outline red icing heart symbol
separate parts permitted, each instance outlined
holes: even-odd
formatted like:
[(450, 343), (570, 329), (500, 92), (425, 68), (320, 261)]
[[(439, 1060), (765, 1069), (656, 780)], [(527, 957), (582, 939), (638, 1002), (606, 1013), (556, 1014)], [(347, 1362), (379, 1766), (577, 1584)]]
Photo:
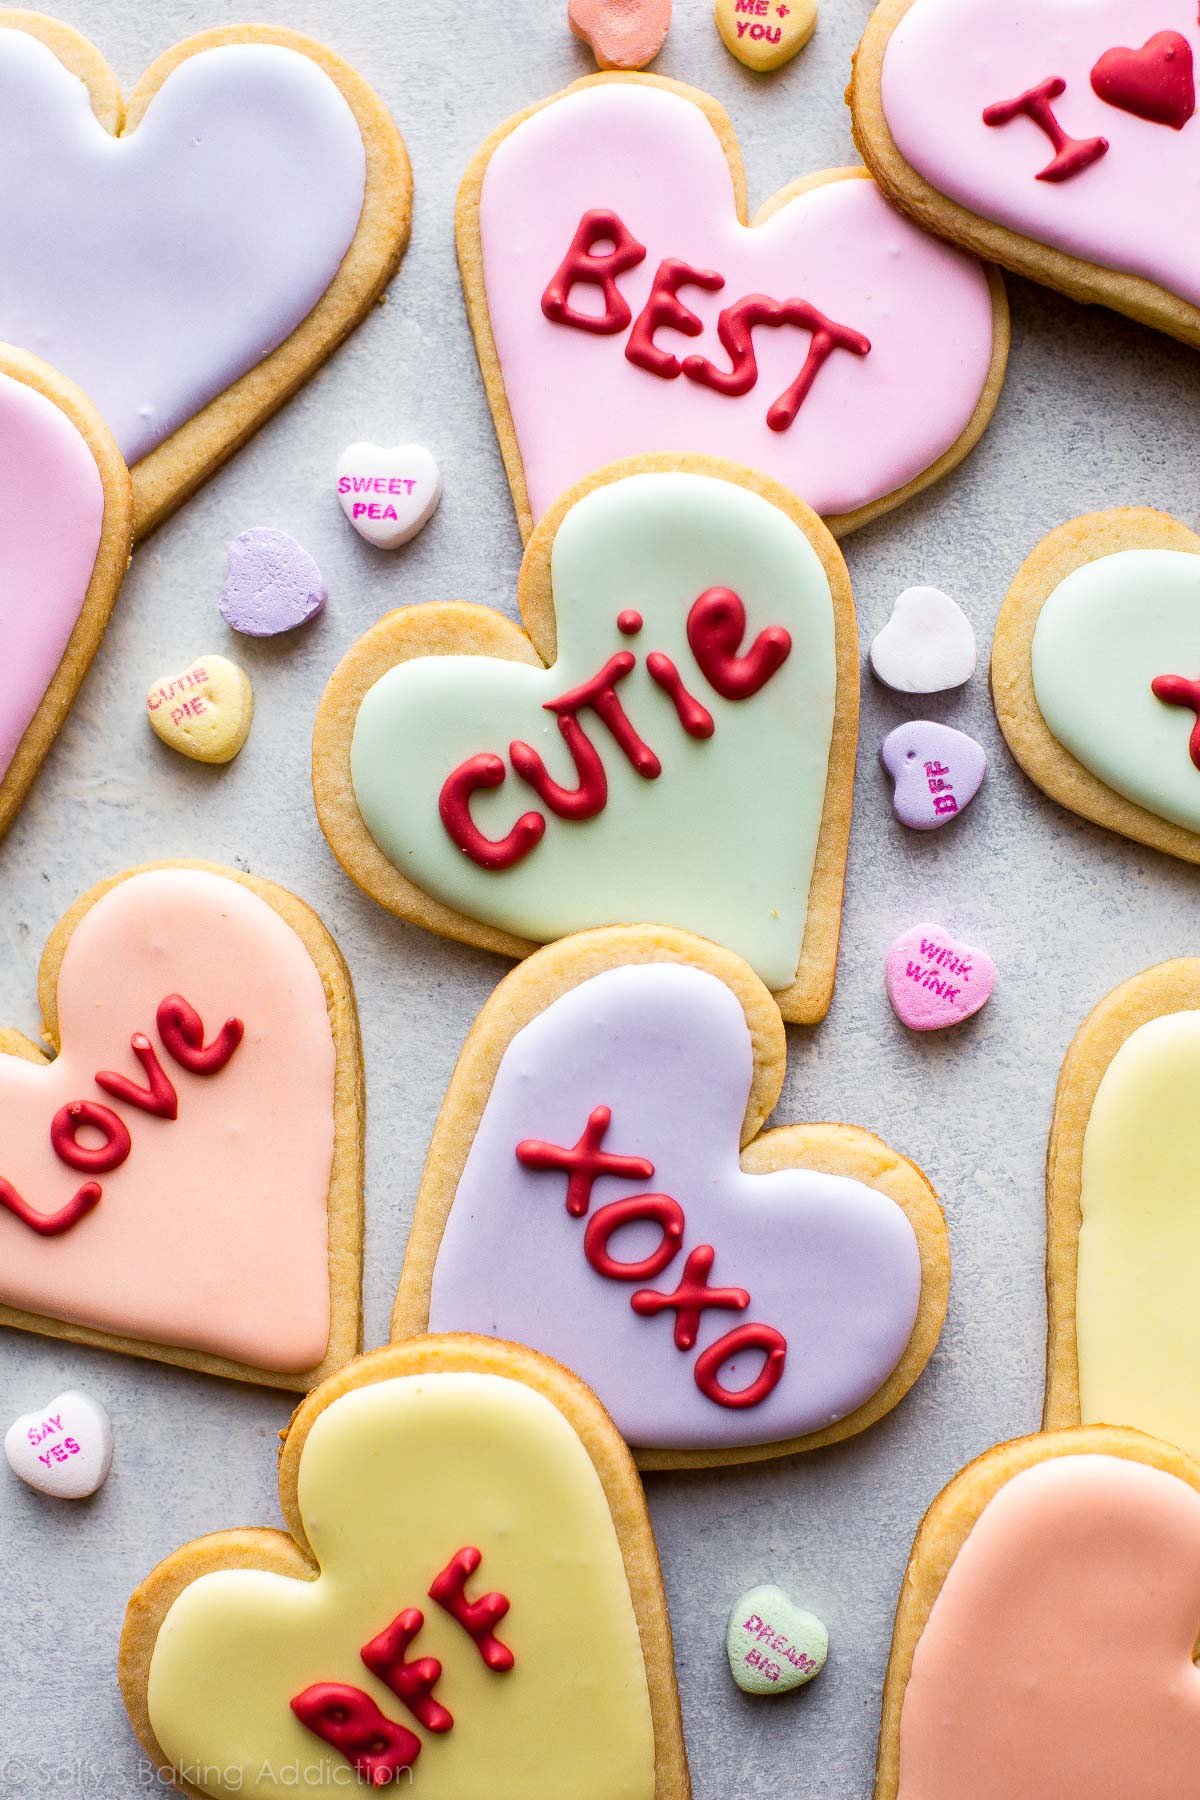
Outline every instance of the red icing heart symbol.
[(1117, 46), (1102, 54), (1090, 74), (1093, 90), (1104, 102), (1146, 120), (1181, 130), (1193, 116), (1196, 105), (1192, 50), (1187, 40), (1177, 31), (1164, 31), (1153, 35), (1140, 50)]

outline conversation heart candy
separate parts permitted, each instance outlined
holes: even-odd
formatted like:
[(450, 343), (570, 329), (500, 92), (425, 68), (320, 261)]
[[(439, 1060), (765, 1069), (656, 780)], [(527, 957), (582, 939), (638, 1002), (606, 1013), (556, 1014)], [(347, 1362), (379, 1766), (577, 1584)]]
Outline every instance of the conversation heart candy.
[(181, 672), (161, 678), (149, 687), (146, 704), (149, 721), (160, 740), (194, 760), (214, 764), (229, 762), (240, 751), (248, 734), (253, 714), (253, 691), (249, 678), (241, 668), (223, 655), (209, 655), (197, 659)]
[(286, 532), (269, 528), (253, 528), (242, 533), (229, 545), (228, 572), (219, 603), (221, 615), (230, 628), (249, 636), (264, 637), (280, 634), (306, 622), (324, 607), (328, 596), (320, 571), (310, 554)]
[(895, 1013), (908, 1028), (915, 1031), (937, 1030), (959, 1023), (980, 1010), (990, 998), (996, 979), (995, 964), (985, 951), (958, 941), (939, 926), (927, 923), (912, 927), (891, 943), (886, 960), (886, 986)]
[(818, 13), (817, 0), (747, 0), (715, 0), (714, 17), (720, 37), (730, 53), (747, 67), (760, 72), (771, 71), (784, 65), (808, 42), (816, 28)]
[(661, 49), (671, 22), (672, 0), (569, 0), (568, 19), (572, 32), (592, 49), (599, 67), (605, 70), (638, 70), (650, 63)]
[(917, 720), (895, 728), (884, 741), (880, 753), (882, 764), (894, 783), (893, 806), (896, 817), (909, 828), (920, 831), (936, 830), (963, 811), (979, 790), (988, 764), (983, 748), (967, 734), (937, 722)]
[(396, 549), (416, 535), (436, 510), (442, 490), (437, 462), (425, 447), (413, 444), (390, 448), (360, 441), (346, 448), (337, 466), (337, 492), (346, 517), (362, 537), (379, 549)]
[(892, 616), (870, 645), (870, 662), (876, 677), (891, 688), (904, 693), (934, 693), (961, 686), (974, 674), (977, 657), (976, 637), (968, 619), (956, 602), (938, 588), (922, 586), (906, 589), (896, 600)]
[(766, 1584), (751, 1588), (738, 1599), (731, 1614), (727, 1631), (726, 1646), (732, 1675), (739, 1688), (749, 1694), (779, 1694), (805, 1685), (818, 1675), (826, 1662), (829, 1644), (827, 1628), (817, 1616), (796, 1606), (786, 1593), (777, 1586)]
[(36, 1490), (61, 1499), (82, 1499), (96, 1492), (108, 1476), (112, 1452), (112, 1436), (109, 1416), (101, 1404), (82, 1391), (68, 1389), (41, 1407), (20, 1416), (10, 1426), (4, 1438), (5, 1457), (16, 1475)]

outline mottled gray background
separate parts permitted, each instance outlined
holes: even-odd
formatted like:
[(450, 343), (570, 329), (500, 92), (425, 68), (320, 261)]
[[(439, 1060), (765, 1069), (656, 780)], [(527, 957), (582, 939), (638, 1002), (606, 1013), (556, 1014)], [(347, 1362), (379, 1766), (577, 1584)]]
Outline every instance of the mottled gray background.
[[(199, 856), (254, 869), (310, 900), (340, 940), (358, 988), (369, 1091), (365, 1342), (383, 1340), (424, 1151), (458, 1048), (503, 965), (395, 922), (341, 876), (316, 826), (309, 785), (309, 730), (321, 687), (346, 646), (389, 607), (460, 596), (510, 610), (521, 548), (460, 299), (451, 228), (457, 180), (483, 137), (507, 115), (591, 69), (590, 54), (567, 34), (565, 0), (155, 0), (74, 0), (65, 14), (106, 52), (127, 89), (152, 57), (202, 26), (248, 18), (288, 24), (321, 36), (362, 71), (394, 111), (414, 159), (414, 241), (387, 301), (275, 422), (139, 551), (97, 666), (0, 855), (0, 1019), (36, 1035), (35, 970), (44, 935), (81, 890), (120, 867), (154, 857)], [(1196, 873), (1063, 814), (1024, 781), (1003, 750), (982, 672), (963, 693), (931, 699), (928, 712), (977, 734), (994, 760), (980, 798), (949, 830), (922, 838), (895, 825), (875, 751), (909, 709), (868, 678), (838, 994), (822, 1028), (791, 1031), (789, 1078), (777, 1120), (839, 1118), (872, 1127), (925, 1167), (945, 1201), (955, 1262), (950, 1318), (937, 1355), (915, 1391), (880, 1427), (844, 1447), (785, 1464), (648, 1482), (672, 1611), (688, 1743), (698, 1800), (862, 1800), (871, 1790), (880, 1687), (903, 1560), (924, 1507), (965, 1460), (1039, 1421), (1044, 1333), (1042, 1159), (1060, 1058), (1081, 1017), (1113, 984), (1158, 959), (1197, 951)], [(18, 1334), (0, 1334), (0, 1426), (68, 1384), (86, 1386), (111, 1408), (117, 1440), (111, 1478), (91, 1504), (45, 1501), (0, 1469), (0, 1793), (15, 1800), (57, 1792), (127, 1800), (148, 1782), (115, 1687), (115, 1645), (128, 1592), (155, 1561), (195, 1533), (278, 1520), (273, 1437), (290, 1410), (285, 1397)], [(1134, 325), (1013, 281), (1014, 355), (996, 418), (980, 449), (947, 482), (848, 542), (864, 648), (905, 584), (932, 581), (962, 598), (986, 650), (1001, 597), (1023, 556), (1052, 525), (1090, 508), (1149, 502), (1196, 524), (1197, 365), (1193, 354)], [(817, 38), (784, 72), (755, 78), (724, 52), (704, 0), (681, 0), (657, 71), (706, 87), (730, 109), (745, 153), (752, 207), (799, 173), (854, 160), (843, 89), (869, 0), (825, 0)], [(946, 1036), (908, 1037), (892, 1018), (881, 984), (884, 951), (894, 933), (928, 916), (991, 950), (1001, 971), (995, 999), (978, 1019)], [(147, 682), (198, 652), (221, 649), (243, 661), (257, 686), (257, 714), (247, 747), (228, 769), (199, 768), (157, 744), (142, 716)], [(317, 556), (332, 596), (322, 620), (293, 637), (257, 646), (226, 632), (216, 608), (230, 538), (256, 524), (289, 529)], [(340, 450), (357, 437), (425, 441), (442, 462), (446, 497), (426, 533), (395, 556), (372, 552), (345, 525), (330, 480)], [(742, 1587), (775, 1579), (829, 1622), (833, 1652), (820, 1681), (789, 1699), (749, 1701), (732, 1687), (722, 1645), (727, 1609)]]

